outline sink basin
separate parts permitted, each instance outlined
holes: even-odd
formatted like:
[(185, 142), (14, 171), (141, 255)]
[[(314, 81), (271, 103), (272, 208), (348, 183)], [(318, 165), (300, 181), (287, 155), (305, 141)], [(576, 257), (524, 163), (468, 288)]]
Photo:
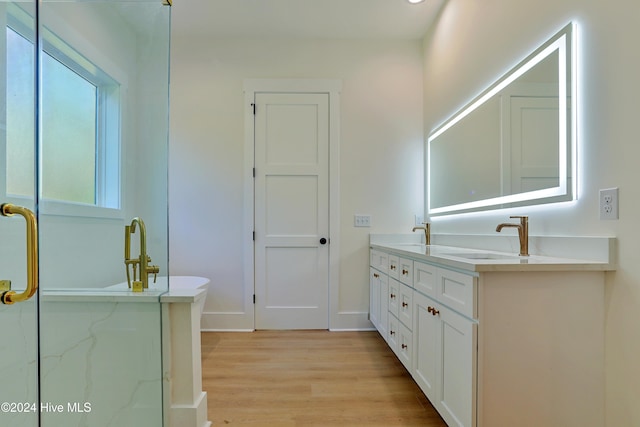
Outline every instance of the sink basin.
[(517, 259), (520, 257), (516, 256), (492, 253), (475, 252), (473, 253), (443, 253), (442, 256), (447, 256), (461, 258), (479, 260), (489, 260), (512, 259)]

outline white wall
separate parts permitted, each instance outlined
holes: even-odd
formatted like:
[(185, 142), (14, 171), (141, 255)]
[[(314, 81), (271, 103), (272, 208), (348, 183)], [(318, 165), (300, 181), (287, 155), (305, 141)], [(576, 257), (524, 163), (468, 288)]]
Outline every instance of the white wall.
[[(528, 1), (492, 0), (480, 2), (465, 0), (448, 0), (435, 27), (425, 38), (424, 104), (426, 132), (437, 125), (543, 41), (572, 20), (579, 22), (581, 40), (579, 74), (579, 200), (573, 204), (497, 212), (482, 216), (476, 215), (433, 220), (433, 233), (459, 233), (492, 234), (496, 224), (516, 212), (530, 215), (530, 232), (534, 235), (577, 235), (596, 236), (615, 235), (618, 239), (618, 271), (607, 274), (606, 299), (606, 396), (607, 427), (640, 425), (640, 364), (637, 359), (640, 352), (640, 270), (639, 256), (640, 229), (636, 226), (640, 213), (640, 192), (637, 161), (640, 156), (637, 127), (640, 65), (640, 56), (632, 42), (640, 38), (637, 18), (640, 14), (640, 3), (617, 0), (606, 2), (574, 0), (548, 0)], [(616, 221), (600, 221), (598, 215), (598, 189), (620, 187), (620, 219)]]
[[(422, 53), (420, 41), (273, 40), (205, 40), (186, 38), (174, 33), (172, 37), (170, 181), (170, 264), (172, 274), (194, 274), (210, 277), (211, 285), (203, 319), (203, 328), (246, 328), (248, 315), (240, 313), (238, 322), (230, 325), (218, 320), (226, 314), (244, 311), (243, 245), (251, 237), (243, 232), (244, 127), (243, 80), (253, 78), (312, 78), (341, 80), (341, 201), (340, 290), (339, 307), (332, 307), (332, 311), (358, 312), (364, 320), (368, 311), (368, 232), (411, 232), (414, 214), (423, 211), (422, 148)], [(355, 213), (372, 215), (373, 228), (353, 228)], [(181, 12), (178, 4), (173, 11), (174, 15)], [(333, 324), (332, 328), (349, 327)]]

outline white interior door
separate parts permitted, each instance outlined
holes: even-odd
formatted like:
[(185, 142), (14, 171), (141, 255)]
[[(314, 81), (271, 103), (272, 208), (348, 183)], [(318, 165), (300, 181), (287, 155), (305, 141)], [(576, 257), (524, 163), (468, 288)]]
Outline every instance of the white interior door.
[(518, 193), (559, 186), (559, 155), (557, 145), (559, 131), (558, 116), (558, 99), (551, 97), (512, 97), (510, 101), (511, 109), (510, 132), (511, 164), (511, 193)]
[(329, 94), (305, 93), (255, 93), (255, 322), (256, 329), (328, 329), (329, 319)]

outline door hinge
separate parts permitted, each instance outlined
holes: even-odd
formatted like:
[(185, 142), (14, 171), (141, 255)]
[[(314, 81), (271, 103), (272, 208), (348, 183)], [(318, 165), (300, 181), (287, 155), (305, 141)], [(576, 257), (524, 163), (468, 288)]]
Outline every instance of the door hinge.
[(254, 293), (253, 295), (253, 304), (257, 303), (256, 302), (256, 297)]
[(252, 240), (255, 241), (255, 231), (253, 231), (252, 234)]
[(256, 169), (254, 166), (253, 171), (253, 178), (257, 177), (256, 176)]
[(256, 104), (254, 103), (251, 104), (253, 111), (253, 115), (257, 114), (256, 113)]

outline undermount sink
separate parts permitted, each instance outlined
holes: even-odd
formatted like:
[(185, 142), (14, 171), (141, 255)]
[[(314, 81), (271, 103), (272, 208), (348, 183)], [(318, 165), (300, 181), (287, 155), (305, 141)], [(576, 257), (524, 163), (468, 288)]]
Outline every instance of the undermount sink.
[(520, 257), (516, 256), (501, 254), (492, 253), (476, 252), (473, 253), (442, 253), (443, 256), (447, 256), (460, 258), (480, 260), (488, 260), (511, 259), (516, 259)]

